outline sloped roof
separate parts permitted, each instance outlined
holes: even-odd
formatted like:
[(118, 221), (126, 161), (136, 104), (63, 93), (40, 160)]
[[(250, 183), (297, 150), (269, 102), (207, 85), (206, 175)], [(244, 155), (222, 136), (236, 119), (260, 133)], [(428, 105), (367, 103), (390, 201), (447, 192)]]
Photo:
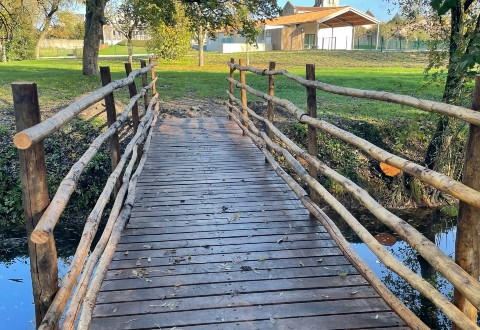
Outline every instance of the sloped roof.
[(333, 27), (356, 26), (377, 24), (381, 23), (381, 21), (350, 6), (339, 7), (321, 8), (321, 10), (305, 13), (296, 14), (285, 16), (281, 16), (270, 20), (266, 20), (262, 25), (267, 26), (276, 26), (297, 24), (308, 23), (312, 23), (316, 22), (320, 24), (320, 27)]

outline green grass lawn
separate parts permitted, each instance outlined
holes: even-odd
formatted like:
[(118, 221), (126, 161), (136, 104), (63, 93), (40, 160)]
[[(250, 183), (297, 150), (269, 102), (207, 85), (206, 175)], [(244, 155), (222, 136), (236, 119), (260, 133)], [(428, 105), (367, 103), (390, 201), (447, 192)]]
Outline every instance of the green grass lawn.
[[(102, 55), (127, 55), (128, 51), (127, 46), (121, 45), (114, 45), (104, 49), (100, 50), (99, 54)], [(147, 54), (149, 53), (146, 48), (147, 47), (133, 46), (133, 54)]]

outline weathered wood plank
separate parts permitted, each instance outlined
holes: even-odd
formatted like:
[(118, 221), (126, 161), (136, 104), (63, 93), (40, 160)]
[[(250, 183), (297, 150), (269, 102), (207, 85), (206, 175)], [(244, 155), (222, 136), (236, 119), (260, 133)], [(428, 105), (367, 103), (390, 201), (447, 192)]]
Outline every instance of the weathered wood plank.
[(192, 329), (317, 329), (319, 324), (324, 328), (387, 328), (404, 326), (344, 256), (322, 226), (309, 219), (309, 214), (286, 184), (265, 164), (263, 155), (235, 124), (222, 118), (187, 118), (183, 119), (164, 119), (157, 124), (148, 160), (137, 187), (138, 192), (131, 218), (123, 234), (98, 298), (91, 329), (152, 329), (177, 327)]

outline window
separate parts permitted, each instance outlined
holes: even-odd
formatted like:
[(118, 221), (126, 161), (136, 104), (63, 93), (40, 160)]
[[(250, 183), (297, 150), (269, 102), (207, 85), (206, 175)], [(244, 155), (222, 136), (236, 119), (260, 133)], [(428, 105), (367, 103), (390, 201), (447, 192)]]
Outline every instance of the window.
[(314, 49), (316, 45), (315, 42), (315, 34), (305, 34), (304, 43), (304, 49)]

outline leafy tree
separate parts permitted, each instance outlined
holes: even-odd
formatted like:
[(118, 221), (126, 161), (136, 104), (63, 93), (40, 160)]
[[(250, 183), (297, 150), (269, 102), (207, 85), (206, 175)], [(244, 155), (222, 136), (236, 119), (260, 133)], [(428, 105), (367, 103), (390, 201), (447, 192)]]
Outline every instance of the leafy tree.
[(191, 28), (190, 30), (191, 23), (185, 14), (184, 5), (178, 2), (175, 7), (174, 17), (170, 17), (172, 21), (168, 24), (165, 22), (160, 22), (159, 24), (150, 26), (149, 31), (151, 38), (147, 44), (147, 48), (157, 56), (166, 59), (177, 59), (187, 54), (190, 47), (190, 42), (192, 37)]
[(37, 0), (38, 10), (35, 16), (39, 21), (35, 24), (35, 20), (33, 25), (38, 26), (38, 34), (36, 42), (35, 51), (35, 55), (37, 59), (39, 56), (40, 48), (40, 44), (43, 39), (47, 36), (55, 17), (55, 15), (58, 11), (60, 7), (62, 0)]
[[(204, 65), (203, 52), (203, 45), (207, 37), (215, 38), (215, 32), (219, 30), (230, 32), (237, 32), (247, 37), (247, 43), (253, 44), (258, 33), (257, 24), (258, 20), (263, 20), (276, 16), (280, 13), (280, 9), (277, 5), (276, 0), (207, 0), (201, 1), (183, 0), (184, 8), (186, 15), (190, 22), (189, 28), (193, 35), (199, 46), (199, 66)], [(172, 24), (175, 20), (176, 12), (177, 8), (174, 0), (141, 0), (143, 9), (142, 14), (145, 19), (151, 26), (155, 26), (159, 21), (164, 22), (167, 26)]]
[(133, 34), (138, 28), (143, 26), (141, 19), (141, 15), (140, 8), (138, 0), (121, 0), (120, 2), (116, 2), (109, 8), (108, 12), (107, 17), (110, 23), (111, 23), (115, 30), (122, 34), (126, 39), (127, 43), (128, 55), (128, 61), (132, 64), (133, 49), (132, 42)]
[(30, 58), (34, 58), (35, 53), (36, 31), (33, 25), (32, 20), (37, 3), (33, 0), (18, 1), (20, 0), (2, 0), (0, 4), (0, 12), (1, 18), (0, 34), (2, 53), (2, 61), (13, 60), (20, 60)]
[[(410, 21), (422, 18), (425, 30), (430, 32), (431, 41), (431, 55), (428, 70), (439, 69), (446, 63), (447, 68), (445, 84), (443, 95), (443, 102), (460, 105), (467, 100), (472, 99), (467, 95), (466, 83), (475, 71), (480, 59), (480, 48), (478, 47), (480, 38), (480, 2), (472, 0), (398, 0), (402, 14)], [(431, 169), (438, 169), (441, 159), (442, 152), (449, 138), (451, 122), (448, 117), (443, 117), (438, 120), (437, 128), (428, 147), (425, 158), (425, 165)], [(448, 52), (439, 52), (444, 46), (448, 44)]]
[(49, 37), (64, 39), (82, 39), (84, 36), (84, 28), (85, 28), (83, 19), (78, 15), (70, 11), (59, 11), (57, 14), (57, 18), (54, 23), (48, 34)]

